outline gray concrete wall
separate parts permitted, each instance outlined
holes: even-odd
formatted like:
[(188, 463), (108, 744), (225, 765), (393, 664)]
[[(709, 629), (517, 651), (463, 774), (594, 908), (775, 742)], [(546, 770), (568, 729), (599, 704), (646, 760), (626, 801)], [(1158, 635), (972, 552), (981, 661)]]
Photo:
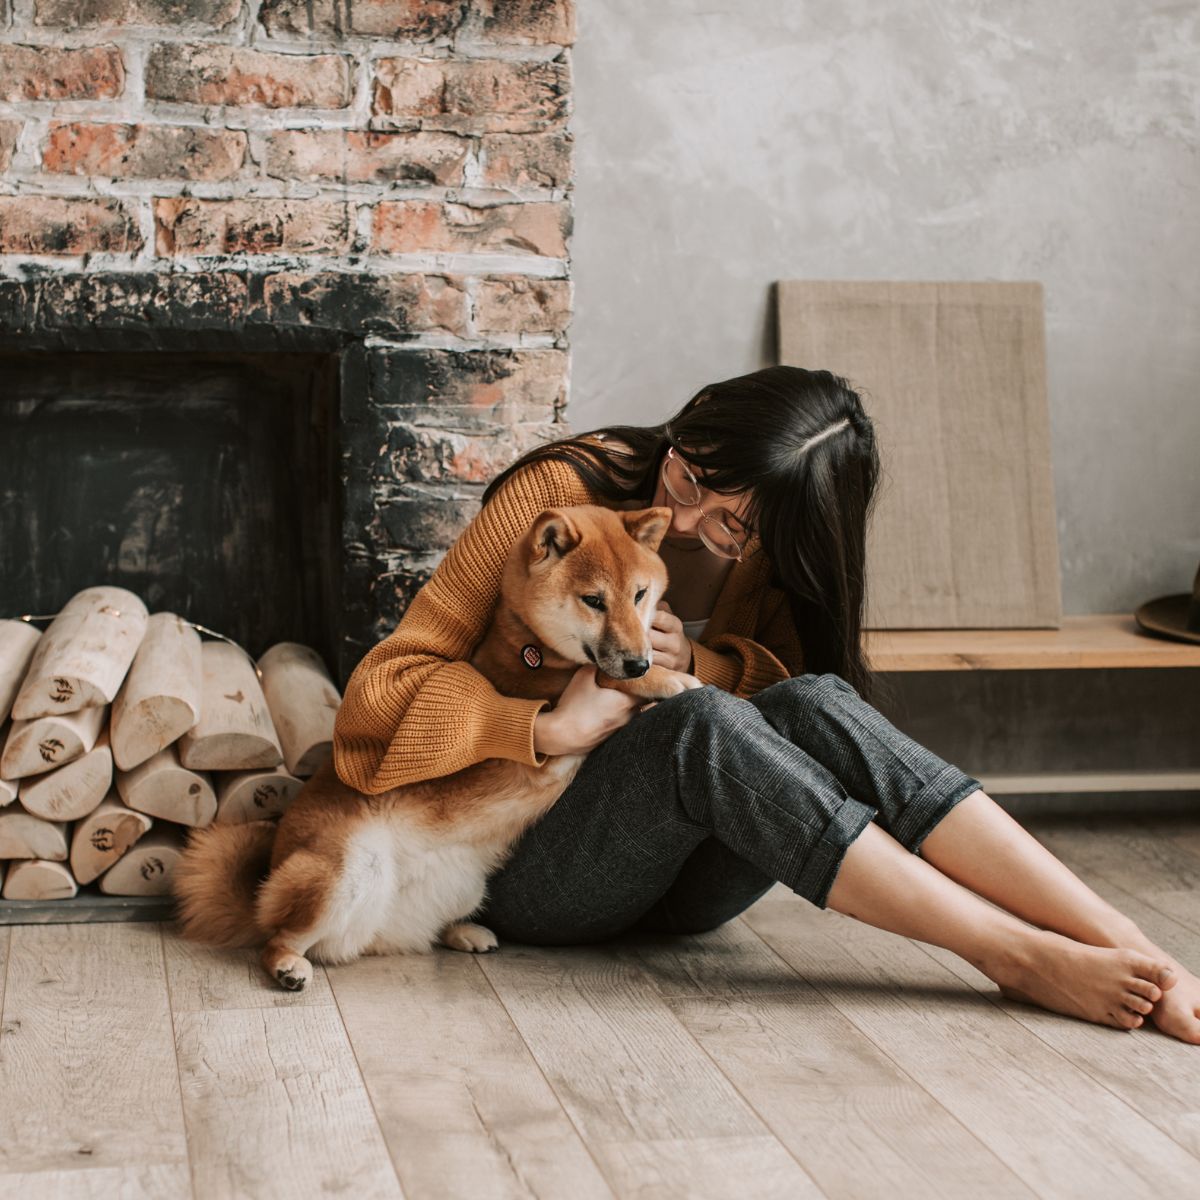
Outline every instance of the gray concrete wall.
[(1040, 280), (1045, 284), (1049, 385), (1065, 612), (1126, 611), (1152, 595), (1188, 589), (1200, 552), (1200, 9), (1163, 0), (928, 0), (582, 0), (575, 63), (577, 157), (573, 395), (568, 415), (574, 428), (662, 419), (701, 385), (776, 361), (769, 288), (779, 278)]

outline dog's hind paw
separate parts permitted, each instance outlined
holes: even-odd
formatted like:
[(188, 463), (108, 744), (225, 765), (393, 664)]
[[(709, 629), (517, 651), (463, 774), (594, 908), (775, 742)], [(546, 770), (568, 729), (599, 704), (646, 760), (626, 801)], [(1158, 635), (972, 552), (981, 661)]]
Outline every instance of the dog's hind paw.
[(294, 956), (277, 964), (273, 972), (275, 980), (286, 990), (297, 992), (302, 991), (311, 980), (312, 976), (312, 967), (308, 960), (300, 956)]
[(468, 922), (462, 922), (447, 927), (440, 936), (441, 943), (449, 948), (463, 952), (484, 953), (498, 949), (499, 944), (495, 934), (490, 930), (480, 925)]

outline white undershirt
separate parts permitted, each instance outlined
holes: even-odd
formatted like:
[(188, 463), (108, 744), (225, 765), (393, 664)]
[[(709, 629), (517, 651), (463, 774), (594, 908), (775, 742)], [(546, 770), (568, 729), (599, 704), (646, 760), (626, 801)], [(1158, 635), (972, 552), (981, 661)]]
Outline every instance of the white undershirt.
[(704, 629), (708, 622), (709, 617), (686, 621), (682, 621), (682, 625), (686, 636), (693, 640), (700, 640)]

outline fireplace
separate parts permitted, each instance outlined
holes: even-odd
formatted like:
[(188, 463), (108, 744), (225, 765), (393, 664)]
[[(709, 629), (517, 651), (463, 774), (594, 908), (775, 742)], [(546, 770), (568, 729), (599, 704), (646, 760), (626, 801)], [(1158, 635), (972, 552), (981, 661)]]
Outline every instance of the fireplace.
[(388, 633), (474, 511), (486, 480), (527, 446), (563, 432), (568, 356), (571, 147), (568, 127), (573, 6), (568, 0), (380, 0), (368, 5), (143, 0), (118, 6), (33, 0), (15, 8), (0, 38), (0, 535), (5, 554), (0, 616), (50, 612), (84, 586), (110, 582), (238, 640), (255, 656), (278, 639), (305, 641), (320, 651), (341, 687), (364, 652)]

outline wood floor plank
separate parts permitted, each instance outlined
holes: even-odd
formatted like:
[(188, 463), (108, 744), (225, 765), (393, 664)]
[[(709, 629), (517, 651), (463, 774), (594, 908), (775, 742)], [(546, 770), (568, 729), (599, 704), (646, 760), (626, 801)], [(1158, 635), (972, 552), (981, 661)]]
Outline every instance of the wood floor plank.
[(187, 1154), (159, 928), (154, 924), (27, 925), (13, 928), (4, 1003), (0, 1087), (0, 1173), (75, 1173), (80, 1169), (179, 1168), (186, 1174)]
[(267, 976), (259, 962), (260, 952), (256, 949), (215, 949), (184, 941), (167, 926), (164, 943), (172, 1009), (176, 1012), (189, 1011), (209, 1011), (245, 1008), (269, 1008), (330, 1005), (334, 1003), (324, 969), (315, 965), (313, 978), (302, 993), (288, 992)]
[[(931, 958), (919, 945), (831, 912), (787, 904), (756, 905), (744, 918), (751, 927), (1013, 1170), (1033, 1192), (1054, 1200), (1094, 1200), (1152, 1194), (1180, 1194), (1195, 1184), (1195, 1160), (1171, 1138)], [(1106, 1035), (1118, 1042), (1129, 1034), (1110, 1029)]]
[[(479, 960), (518, 1029), (618, 1196), (727, 1198), (732, 1195), (802, 1199), (822, 1195), (818, 1188), (696, 1043), (641, 971), (623, 962), (607, 947), (556, 948), (554, 952), (508, 944), (502, 952)], [(648, 1171), (660, 1183), (647, 1189)]]
[(403, 1196), (336, 1008), (329, 1006), (268, 1007), (176, 1012), (175, 1021), (180, 1073), (196, 1196), (209, 1200), (296, 1200), (297, 1196), (320, 1194), (397, 1198)]
[(0, 1200), (161, 1200), (190, 1195), (190, 1183), (186, 1164), (163, 1166), (132, 1166), (0, 1175)]
[(610, 1198), (613, 1194), (473, 956), (438, 950), (432, 954), (366, 958), (329, 971), (330, 982), (400, 1180), (408, 1200), (437, 1200), (460, 1196), (480, 1200), (507, 1200), (512, 1197)]
[(708, 934), (689, 938), (632, 936), (622, 940), (621, 957), (636, 962), (659, 990), (676, 1015), (828, 1197), (870, 1200), (880, 1195), (960, 1198), (1033, 1197), (1033, 1193), (977, 1138), (768, 947), (740, 918)]

